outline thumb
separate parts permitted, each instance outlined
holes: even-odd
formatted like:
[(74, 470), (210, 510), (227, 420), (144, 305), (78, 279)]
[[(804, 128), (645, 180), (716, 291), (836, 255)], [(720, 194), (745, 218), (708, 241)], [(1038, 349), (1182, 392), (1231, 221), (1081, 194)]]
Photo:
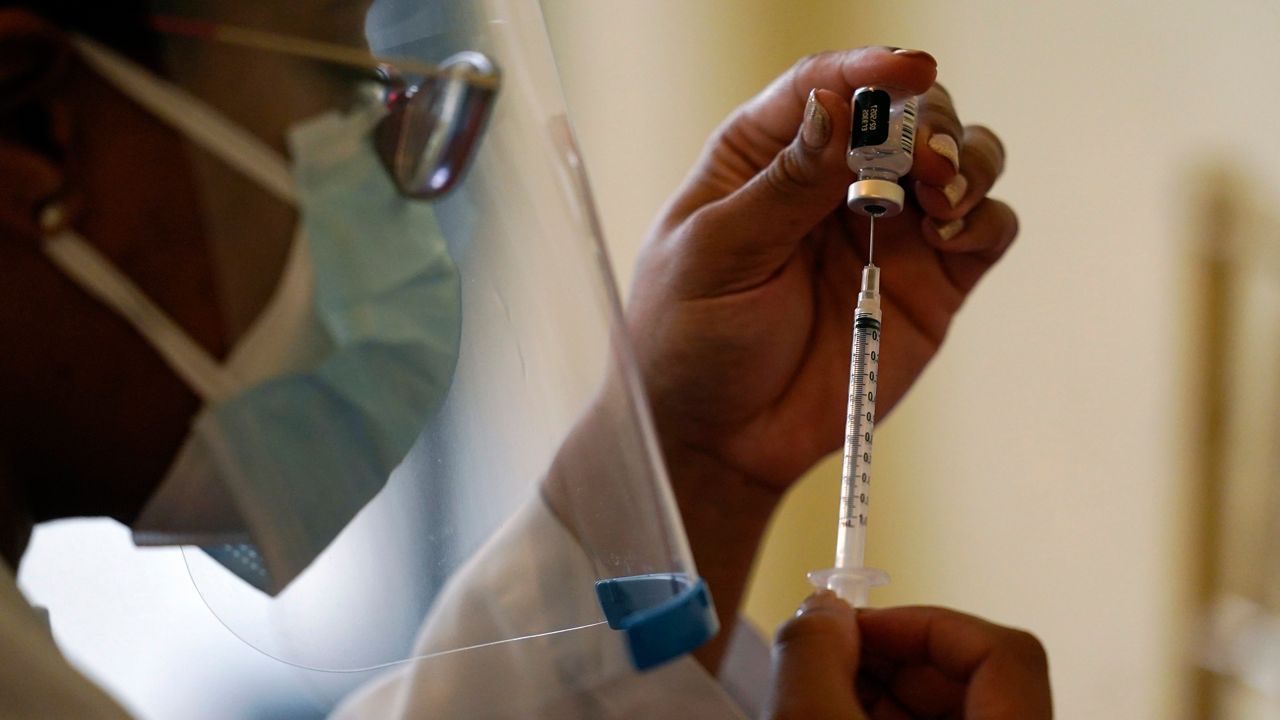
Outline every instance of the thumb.
[[(845, 160), (851, 114), (846, 100), (830, 90), (816, 89), (809, 93), (800, 125), (791, 141), (775, 154), (769, 162), (733, 192), (699, 209), (691, 218), (688, 231), (695, 236), (689, 246), (696, 249), (700, 271), (697, 283), (706, 295), (721, 295), (756, 286), (776, 273), (795, 252), (802, 238), (843, 203), (852, 175)], [(759, 149), (746, 147), (739, 149), (745, 164)], [(757, 144), (744, 129), (737, 141), (748, 146)], [(734, 144), (727, 135), (719, 141), (726, 146)], [(777, 142), (771, 139), (758, 142)]]
[(855, 611), (833, 593), (823, 590), (805, 600), (797, 614), (779, 629), (773, 649), (772, 683), (765, 717), (771, 720), (836, 720), (865, 720), (865, 714), (856, 698), (855, 677), (858, 669), (860, 640)]

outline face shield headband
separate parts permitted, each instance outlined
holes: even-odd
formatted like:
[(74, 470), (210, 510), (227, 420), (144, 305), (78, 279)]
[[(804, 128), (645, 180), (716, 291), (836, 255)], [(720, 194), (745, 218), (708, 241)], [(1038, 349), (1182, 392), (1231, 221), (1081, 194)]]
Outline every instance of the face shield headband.
[(383, 86), (387, 112), (373, 133), (379, 157), (403, 194), (414, 199), (431, 200), (442, 196), (458, 184), (476, 150), (501, 84), (501, 73), (490, 57), (474, 51), (458, 52), (436, 66), (409, 58), (380, 59), (365, 51), (346, 46), (176, 16), (152, 16), (150, 25), (161, 33), (273, 52), (328, 63)]

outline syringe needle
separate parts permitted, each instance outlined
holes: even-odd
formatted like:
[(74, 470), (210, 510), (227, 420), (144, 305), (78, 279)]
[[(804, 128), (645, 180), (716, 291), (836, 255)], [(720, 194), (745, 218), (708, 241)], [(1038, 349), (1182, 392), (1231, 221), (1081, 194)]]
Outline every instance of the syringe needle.
[(874, 249), (874, 232), (876, 217), (875, 215), (870, 215), (870, 240), (868, 258), (868, 265), (873, 265)]

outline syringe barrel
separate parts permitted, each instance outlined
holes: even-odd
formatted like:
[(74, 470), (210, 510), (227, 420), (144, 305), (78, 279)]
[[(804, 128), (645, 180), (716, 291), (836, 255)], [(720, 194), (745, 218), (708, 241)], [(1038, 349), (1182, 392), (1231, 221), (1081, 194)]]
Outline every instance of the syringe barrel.
[(878, 289), (878, 269), (869, 265), (864, 272), (863, 285), (854, 319), (842, 478), (836, 568), (862, 567), (864, 563), (868, 499), (869, 495), (876, 394), (878, 385), (878, 368), (881, 320)]

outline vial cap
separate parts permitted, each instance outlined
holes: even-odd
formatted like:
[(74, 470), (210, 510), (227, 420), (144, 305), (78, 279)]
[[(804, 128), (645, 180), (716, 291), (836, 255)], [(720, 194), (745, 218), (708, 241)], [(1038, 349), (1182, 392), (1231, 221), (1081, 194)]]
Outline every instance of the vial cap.
[(855, 182), (849, 186), (847, 197), (848, 207), (858, 213), (870, 216), (889, 217), (899, 214), (903, 208), (905, 201), (905, 194), (901, 186), (892, 181), (877, 179), (869, 179)]

